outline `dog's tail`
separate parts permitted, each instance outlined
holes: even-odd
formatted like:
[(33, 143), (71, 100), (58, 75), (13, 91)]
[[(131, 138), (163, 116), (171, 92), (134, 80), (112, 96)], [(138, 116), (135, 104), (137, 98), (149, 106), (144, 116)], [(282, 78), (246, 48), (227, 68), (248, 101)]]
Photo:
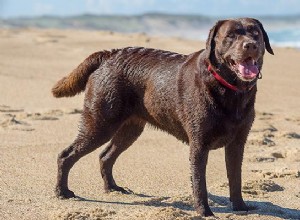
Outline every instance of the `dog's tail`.
[(52, 93), (54, 97), (58, 98), (63, 97), (69, 97), (74, 96), (79, 93), (85, 90), (86, 84), (90, 75), (99, 67), (102, 61), (109, 52), (107, 51), (102, 51), (94, 53), (87, 58), (75, 69), (67, 76), (63, 78), (56, 83), (52, 89)]

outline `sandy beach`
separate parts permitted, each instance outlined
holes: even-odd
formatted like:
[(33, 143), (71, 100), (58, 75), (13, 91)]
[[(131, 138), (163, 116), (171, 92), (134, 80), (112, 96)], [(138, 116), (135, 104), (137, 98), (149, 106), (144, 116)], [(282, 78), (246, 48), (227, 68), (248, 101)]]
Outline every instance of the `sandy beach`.
[[(98, 156), (102, 147), (78, 161), (71, 171), (69, 185), (79, 198), (67, 200), (60, 200), (55, 197), (54, 191), (57, 169), (56, 160), (58, 154), (71, 143), (77, 134), (77, 128), (83, 103), (84, 94), (71, 98), (56, 99), (52, 97), (51, 89), (55, 82), (66, 75), (91, 53), (101, 50), (131, 46), (141, 46), (168, 50), (188, 54), (204, 48), (204, 42), (172, 38), (153, 37), (142, 34), (122, 34), (111, 32), (68, 30), (10, 29), (0, 29), (0, 194), (0, 219), (134, 219), (164, 220), (181, 219), (199, 219), (193, 207), (188, 156), (190, 148), (171, 136), (148, 127), (138, 140), (119, 158), (115, 166), (114, 173), (116, 180), (120, 186), (128, 187), (134, 193), (127, 195), (116, 193), (105, 194), (103, 188), (103, 183), (99, 170)], [(243, 166), (243, 197), (252, 210), (248, 212), (233, 212), (230, 204), (223, 149), (211, 151), (209, 158), (207, 174), (210, 206), (218, 219), (300, 219), (300, 94), (299, 89), (300, 51), (292, 48), (274, 48), (275, 56), (265, 53), (263, 77), (258, 83), (258, 91), (256, 105), (256, 118), (247, 142)]]

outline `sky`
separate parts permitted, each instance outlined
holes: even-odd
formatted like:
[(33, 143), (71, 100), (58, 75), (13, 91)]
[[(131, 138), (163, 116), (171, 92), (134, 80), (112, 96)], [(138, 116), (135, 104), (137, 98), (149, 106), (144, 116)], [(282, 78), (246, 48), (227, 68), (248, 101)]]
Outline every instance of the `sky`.
[(82, 14), (93, 14), (102, 15), (113, 14), (132, 15), (152, 12), (156, 12), (176, 14), (190, 14), (216, 16), (248, 16), (271, 15), (283, 15), (300, 14), (300, 0), (0, 0), (0, 17), (5, 18), (29, 16), (52, 15), (66, 16)]

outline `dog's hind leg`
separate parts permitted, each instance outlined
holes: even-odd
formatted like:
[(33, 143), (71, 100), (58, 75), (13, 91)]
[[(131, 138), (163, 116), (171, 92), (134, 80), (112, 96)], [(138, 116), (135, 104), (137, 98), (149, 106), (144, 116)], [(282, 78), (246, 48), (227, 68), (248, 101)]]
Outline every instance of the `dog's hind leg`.
[[(105, 120), (100, 121), (98, 120), (90, 120), (89, 115), (83, 113), (82, 124), (79, 134), (73, 143), (67, 148), (60, 153), (57, 160), (58, 166), (57, 183), (55, 191), (57, 197), (64, 199), (64, 198), (68, 198), (75, 197), (75, 195), (68, 187), (68, 181), (69, 171), (78, 160), (82, 157), (93, 151), (110, 140), (121, 125), (123, 121), (113, 123), (105, 122)], [(85, 122), (89, 120), (89, 123)], [(97, 121), (99, 124), (95, 124)]]
[(104, 188), (106, 192), (115, 191), (119, 191), (123, 193), (128, 193), (128, 191), (123, 188), (118, 186), (114, 180), (112, 172), (113, 166), (119, 155), (131, 146), (137, 139), (143, 131), (146, 122), (136, 119), (128, 119), (119, 129), (114, 135), (111, 141), (108, 145), (100, 155), (99, 157), (100, 167), (101, 174), (104, 181)]

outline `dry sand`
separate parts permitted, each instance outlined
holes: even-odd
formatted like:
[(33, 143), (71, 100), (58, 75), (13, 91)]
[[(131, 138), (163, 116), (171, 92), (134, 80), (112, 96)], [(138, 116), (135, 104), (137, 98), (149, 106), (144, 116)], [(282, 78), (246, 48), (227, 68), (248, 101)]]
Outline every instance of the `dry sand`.
[[(179, 39), (149, 37), (143, 34), (126, 35), (109, 32), (95, 32), (67, 30), (45, 30), (28, 29), (24, 30), (0, 30), (0, 190), (0, 219), (159, 219), (198, 219), (192, 205), (190, 175), (188, 158), (189, 148), (165, 133), (148, 128), (134, 145), (120, 157), (115, 166), (115, 177), (120, 185), (130, 188), (134, 193), (130, 195), (123, 195), (118, 193), (104, 194), (103, 184), (99, 171), (98, 156), (101, 148), (83, 158), (75, 165), (70, 174), (70, 187), (80, 198), (68, 200), (59, 200), (55, 198), (53, 189), (56, 181), (56, 162), (57, 154), (71, 143), (77, 133), (77, 127), (83, 102), (83, 94), (70, 99), (55, 99), (51, 96), (50, 89), (55, 82), (74, 68), (88, 55), (98, 50), (134, 46), (154, 47), (188, 54), (204, 47), (204, 43)], [(254, 210), (247, 212), (232, 212), (228, 196), (228, 186), (225, 172), (223, 148), (210, 153), (208, 168), (208, 185), (210, 205), (216, 216), (222, 219), (300, 219), (300, 95), (299, 88), (300, 52), (294, 49), (274, 48), (275, 56), (266, 54), (262, 80), (258, 81), (257, 116), (246, 147), (243, 169), (243, 193), (245, 200)]]

